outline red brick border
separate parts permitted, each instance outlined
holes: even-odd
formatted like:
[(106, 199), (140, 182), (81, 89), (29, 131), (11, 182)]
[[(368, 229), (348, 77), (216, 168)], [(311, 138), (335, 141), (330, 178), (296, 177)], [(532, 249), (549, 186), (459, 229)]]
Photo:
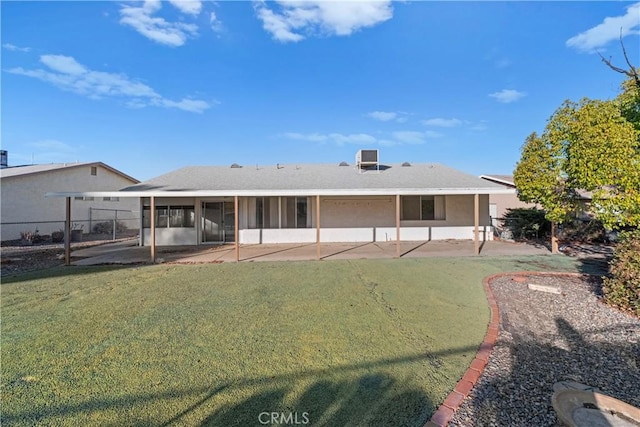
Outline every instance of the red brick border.
[(483, 284), (491, 313), (491, 317), (483, 343), (480, 345), (475, 358), (461, 379), (459, 380), (454, 389), (445, 399), (424, 427), (446, 427), (461, 404), (475, 385), (482, 374), (497, 340), (500, 328), (500, 314), (498, 306), (491, 289), (490, 284), (495, 279), (506, 276), (519, 279), (515, 281), (521, 282), (525, 281), (527, 276), (541, 275), (579, 277), (588, 276), (588, 274), (579, 273), (561, 272), (522, 271), (520, 272), (511, 272), (494, 274), (483, 278)]

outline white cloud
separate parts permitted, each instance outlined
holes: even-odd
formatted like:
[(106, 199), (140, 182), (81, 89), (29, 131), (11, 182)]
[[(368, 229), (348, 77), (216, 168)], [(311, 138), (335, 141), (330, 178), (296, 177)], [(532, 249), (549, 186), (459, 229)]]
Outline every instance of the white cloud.
[(329, 136), (315, 133), (311, 134), (305, 134), (289, 132), (282, 135), (290, 139), (303, 140), (314, 142), (323, 142), (327, 140)]
[(516, 90), (508, 89), (503, 89), (501, 91), (489, 94), (489, 96), (495, 98), (498, 102), (505, 103), (511, 103), (516, 101), (526, 96), (527, 94), (523, 92), (520, 92)]
[(83, 74), (87, 72), (87, 69), (76, 61), (74, 58), (66, 56), (60, 55), (43, 55), (39, 58), (41, 62), (53, 70), (64, 74), (77, 75)]
[(489, 129), (485, 120), (481, 120), (475, 124), (471, 125), (472, 126), (468, 129), (475, 131), (483, 131)]
[(620, 36), (625, 37), (629, 35), (635, 35), (640, 34), (640, 2), (631, 5), (627, 7), (627, 13), (624, 15), (604, 18), (603, 22), (571, 38), (566, 41), (566, 46), (575, 48), (581, 51), (588, 52), (593, 52), (597, 49), (603, 47), (608, 43), (614, 40), (618, 40)]
[[(160, 17), (154, 17), (153, 15), (160, 10), (161, 4), (159, 0), (146, 0), (141, 7), (127, 6), (123, 6), (120, 10), (121, 18), (119, 23), (130, 26), (147, 38), (158, 43), (174, 47), (180, 46), (184, 44), (189, 36), (196, 36), (198, 27), (197, 25), (180, 22), (170, 22)], [(180, 1), (171, 2), (183, 5), (180, 11), (189, 10), (188, 14), (193, 14), (194, 8), (192, 4), (200, 2)]]
[(43, 140), (32, 143), (30, 143), (27, 145), (40, 149), (45, 149), (53, 151), (62, 152), (69, 152), (74, 150), (74, 148), (68, 144), (57, 140)]
[(333, 133), (326, 134), (314, 133), (307, 134), (291, 132), (281, 134), (286, 138), (295, 140), (322, 143), (330, 142), (340, 146), (348, 144), (363, 145), (370, 145), (391, 146), (404, 144), (408, 144), (412, 145), (425, 143), (428, 138), (433, 138), (443, 136), (436, 132), (428, 131), (424, 132), (416, 131), (397, 131), (383, 134), (382, 137), (377, 137), (367, 133), (355, 133), (351, 134)]
[(375, 137), (365, 133), (353, 134), (344, 135), (339, 133), (333, 133), (328, 135), (330, 139), (339, 145), (350, 144), (358, 144), (360, 145), (375, 144), (377, 141)]
[(391, 134), (394, 140), (407, 144), (423, 144), (427, 136), (426, 136), (424, 132), (412, 131), (396, 131)]
[(443, 134), (439, 132), (429, 130), (422, 133), (428, 138), (438, 138), (443, 136)]
[(191, 15), (197, 15), (201, 12), (202, 6), (202, 2), (198, 0), (169, 0), (169, 2), (183, 13)]
[(209, 20), (211, 28), (214, 32), (219, 33), (223, 31), (223, 26), (221, 22), (217, 17), (217, 15), (213, 12), (210, 13), (210, 18)]
[(52, 84), (58, 88), (95, 99), (101, 99), (107, 97), (126, 98), (126, 104), (131, 107), (139, 108), (147, 106), (155, 106), (167, 108), (177, 108), (185, 111), (201, 113), (210, 107), (210, 104), (204, 101), (185, 98), (179, 101), (174, 101), (163, 97), (150, 87), (143, 83), (130, 79), (127, 75), (89, 70), (72, 57), (61, 55), (42, 55), (39, 60), (49, 69), (26, 70), (22, 68), (16, 68), (7, 70), (11, 73), (35, 78)]
[(258, 17), (263, 23), (263, 27), (275, 39), (282, 42), (297, 42), (302, 40), (307, 36), (313, 34), (347, 36), (363, 28), (374, 26), (389, 19), (393, 16), (393, 8), (390, 0), (379, 0), (371, 1), (363, 0), (341, 1), (307, 0), (287, 1), (277, 1), (279, 11), (275, 11), (266, 6), (266, 2), (256, 3), (255, 9)]
[(446, 127), (454, 127), (462, 125), (462, 121), (456, 118), (446, 119), (448, 118), (434, 118), (430, 119), (424, 120), (421, 123), (427, 126)]
[(26, 47), (19, 47), (15, 45), (9, 43), (5, 43), (1, 45), (4, 48), (11, 51), (25, 52), (29, 52), (31, 49), (32, 48)]
[(367, 113), (367, 116), (376, 120), (382, 121), (384, 122), (393, 120), (397, 118), (398, 114), (394, 112), (372, 111), (374, 112)]
[(407, 117), (410, 113), (398, 111), (400, 112), (398, 112), (372, 111), (374, 112), (365, 113), (367, 117), (383, 122), (388, 122), (393, 121), (399, 123), (404, 123), (408, 121), (408, 117)]

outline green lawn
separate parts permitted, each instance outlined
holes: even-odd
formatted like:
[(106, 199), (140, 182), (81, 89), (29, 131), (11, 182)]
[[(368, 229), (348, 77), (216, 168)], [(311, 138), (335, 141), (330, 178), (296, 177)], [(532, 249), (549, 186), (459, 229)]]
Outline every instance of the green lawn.
[(2, 425), (227, 425), (252, 426), (270, 418), (261, 412), (279, 412), (311, 425), (423, 425), (466, 370), (485, 334), (489, 313), (481, 282), (484, 276), (500, 271), (552, 269), (575, 271), (579, 266), (563, 255), (513, 258), (442, 258), (272, 263), (254, 263), (172, 266), (162, 265), (133, 268), (61, 268), (2, 280), (2, 297)]

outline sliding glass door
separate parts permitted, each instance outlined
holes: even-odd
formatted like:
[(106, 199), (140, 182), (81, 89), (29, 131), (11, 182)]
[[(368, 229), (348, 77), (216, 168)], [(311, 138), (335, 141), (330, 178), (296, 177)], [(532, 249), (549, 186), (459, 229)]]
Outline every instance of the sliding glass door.
[(202, 243), (222, 243), (235, 241), (235, 230), (234, 226), (235, 220), (234, 204), (230, 202), (202, 202)]

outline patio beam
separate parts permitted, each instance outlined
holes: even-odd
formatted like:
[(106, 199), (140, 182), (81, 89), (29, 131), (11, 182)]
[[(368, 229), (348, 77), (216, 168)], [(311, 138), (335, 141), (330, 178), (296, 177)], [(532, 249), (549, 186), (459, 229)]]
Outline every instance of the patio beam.
[(150, 250), (151, 262), (154, 263), (156, 262), (156, 219), (155, 200), (155, 196), (151, 196), (150, 199)]
[[(400, 258), (401, 255), (400, 246), (400, 194), (396, 195), (396, 204), (395, 208), (396, 218), (396, 258)], [(374, 239), (375, 241), (375, 237), (374, 235)]]
[(235, 262), (239, 262), (240, 258), (239, 241), (239, 196), (235, 195), (234, 198), (234, 224), (235, 236), (234, 240), (235, 244)]
[(71, 225), (71, 197), (66, 197), (66, 207), (65, 226), (64, 237), (65, 235), (64, 246), (65, 266), (70, 266), (70, 257)]
[(320, 196), (316, 194), (316, 236), (317, 256), (317, 260), (321, 260), (321, 255), (320, 234)]
[(479, 239), (479, 194), (475, 193), (474, 196), (474, 254), (478, 256), (480, 252)]

